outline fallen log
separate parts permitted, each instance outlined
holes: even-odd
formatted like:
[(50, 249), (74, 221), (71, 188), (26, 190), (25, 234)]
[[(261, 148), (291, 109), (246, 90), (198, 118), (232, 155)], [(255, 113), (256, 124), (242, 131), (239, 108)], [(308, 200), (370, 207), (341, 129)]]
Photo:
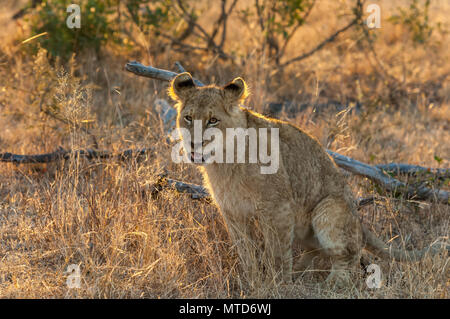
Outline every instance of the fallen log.
[(114, 153), (107, 151), (99, 151), (90, 149), (82, 150), (65, 150), (60, 148), (57, 150), (50, 153), (30, 155), (21, 155), (9, 153), (0, 153), (0, 162), (6, 162), (18, 164), (48, 163), (71, 158), (72, 156), (77, 157), (82, 157), (90, 160), (95, 159), (110, 159), (124, 160), (136, 157), (144, 156), (153, 151), (153, 149), (145, 148), (137, 150), (130, 149), (122, 151), (118, 153)]
[[(333, 158), (337, 166), (351, 173), (368, 178), (386, 190), (396, 193), (403, 193), (405, 197), (409, 199), (428, 200), (435, 200), (442, 203), (450, 204), (449, 197), (449, 192), (443, 190), (433, 189), (425, 187), (414, 187), (406, 184), (396, 179), (385, 173), (380, 169), (332, 151), (327, 150), (328, 154)], [(123, 160), (145, 156), (154, 151), (152, 148), (145, 148), (138, 150), (129, 149), (115, 154), (108, 151), (98, 151), (90, 149), (84, 150), (65, 150), (61, 148), (52, 153), (29, 155), (21, 155), (9, 153), (0, 153), (0, 162), (8, 162), (18, 164), (43, 163), (47, 163), (69, 158), (73, 157), (83, 157), (90, 160), (95, 159), (112, 159)], [(185, 183), (174, 180), (166, 179), (169, 186), (174, 188), (180, 192), (193, 194), (199, 198), (208, 197), (209, 195), (205, 189), (198, 185)]]
[(409, 199), (434, 200), (442, 203), (449, 204), (449, 192), (443, 190), (427, 188), (428, 187), (414, 187), (406, 184), (398, 180), (383, 172), (382, 169), (363, 163), (349, 157), (327, 150), (338, 166), (356, 175), (359, 175), (368, 178), (380, 186), (389, 191), (396, 193), (401, 192)]
[[(165, 175), (160, 177), (156, 183), (152, 185), (152, 189), (151, 194), (153, 198), (157, 197), (158, 193), (164, 189), (173, 189), (179, 193), (182, 193), (190, 195), (192, 199), (198, 200), (203, 199), (207, 200), (208, 202), (211, 201), (211, 196), (206, 188), (200, 185), (196, 184), (188, 183), (168, 178)], [(375, 202), (385, 200), (382, 198), (377, 198), (372, 196), (365, 198), (357, 198), (356, 201), (357, 208), (358, 210), (365, 206), (369, 205)]]

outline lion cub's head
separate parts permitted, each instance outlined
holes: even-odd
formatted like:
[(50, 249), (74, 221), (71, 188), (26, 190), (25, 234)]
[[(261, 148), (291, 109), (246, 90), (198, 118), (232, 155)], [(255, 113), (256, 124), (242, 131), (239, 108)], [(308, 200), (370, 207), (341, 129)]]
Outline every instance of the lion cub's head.
[[(190, 74), (186, 72), (177, 76), (173, 79), (169, 88), (169, 95), (178, 102), (177, 107), (178, 114), (177, 119), (177, 127), (185, 129), (189, 131), (191, 136), (196, 136), (194, 128), (199, 129), (200, 127), (203, 133), (210, 128), (220, 129), (225, 137), (227, 128), (242, 127), (246, 127), (245, 115), (239, 106), (248, 95), (248, 90), (245, 81), (241, 78), (235, 78), (233, 81), (222, 87), (213, 85), (209, 86), (201, 87), (196, 86)], [(208, 143), (204, 139), (198, 140), (191, 139), (189, 144), (183, 136), (186, 143), (185, 150), (189, 150), (191, 161), (205, 163), (205, 159), (202, 153), (196, 151)]]

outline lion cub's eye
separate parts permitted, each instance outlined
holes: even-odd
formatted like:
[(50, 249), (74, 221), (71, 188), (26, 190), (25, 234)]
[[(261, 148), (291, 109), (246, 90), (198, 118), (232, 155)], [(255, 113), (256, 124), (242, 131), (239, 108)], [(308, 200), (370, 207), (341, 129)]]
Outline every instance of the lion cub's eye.
[(219, 120), (213, 117), (212, 118), (208, 120), (208, 124), (209, 126), (213, 126), (219, 123)]
[(191, 123), (192, 121), (192, 117), (188, 115), (184, 117), (184, 119), (187, 123)]

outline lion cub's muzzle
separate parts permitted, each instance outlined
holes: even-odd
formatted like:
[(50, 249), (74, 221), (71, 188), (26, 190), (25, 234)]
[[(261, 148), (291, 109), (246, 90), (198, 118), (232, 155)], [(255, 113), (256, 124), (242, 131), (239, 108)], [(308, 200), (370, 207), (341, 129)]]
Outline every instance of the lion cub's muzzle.
[(209, 157), (208, 154), (203, 154), (203, 149), (206, 145), (206, 141), (204, 141), (197, 143), (191, 142), (191, 147), (189, 157), (191, 162), (195, 164), (198, 164), (203, 165), (208, 163), (207, 161)]

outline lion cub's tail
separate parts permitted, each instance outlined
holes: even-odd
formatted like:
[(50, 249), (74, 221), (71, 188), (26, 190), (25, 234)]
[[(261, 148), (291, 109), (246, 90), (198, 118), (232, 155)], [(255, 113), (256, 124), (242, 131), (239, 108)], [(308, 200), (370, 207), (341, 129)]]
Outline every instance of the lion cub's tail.
[[(433, 246), (419, 250), (413, 250), (405, 251), (407, 250), (393, 248), (387, 245), (381, 240), (372, 232), (364, 226), (362, 226), (363, 230), (363, 234), (365, 239), (366, 245), (366, 249), (375, 254), (385, 258), (393, 258), (398, 261), (402, 262), (407, 261), (417, 261), (422, 259), (428, 252), (434, 255), (440, 252), (438, 248)], [(447, 250), (450, 250), (450, 246), (446, 246)]]

